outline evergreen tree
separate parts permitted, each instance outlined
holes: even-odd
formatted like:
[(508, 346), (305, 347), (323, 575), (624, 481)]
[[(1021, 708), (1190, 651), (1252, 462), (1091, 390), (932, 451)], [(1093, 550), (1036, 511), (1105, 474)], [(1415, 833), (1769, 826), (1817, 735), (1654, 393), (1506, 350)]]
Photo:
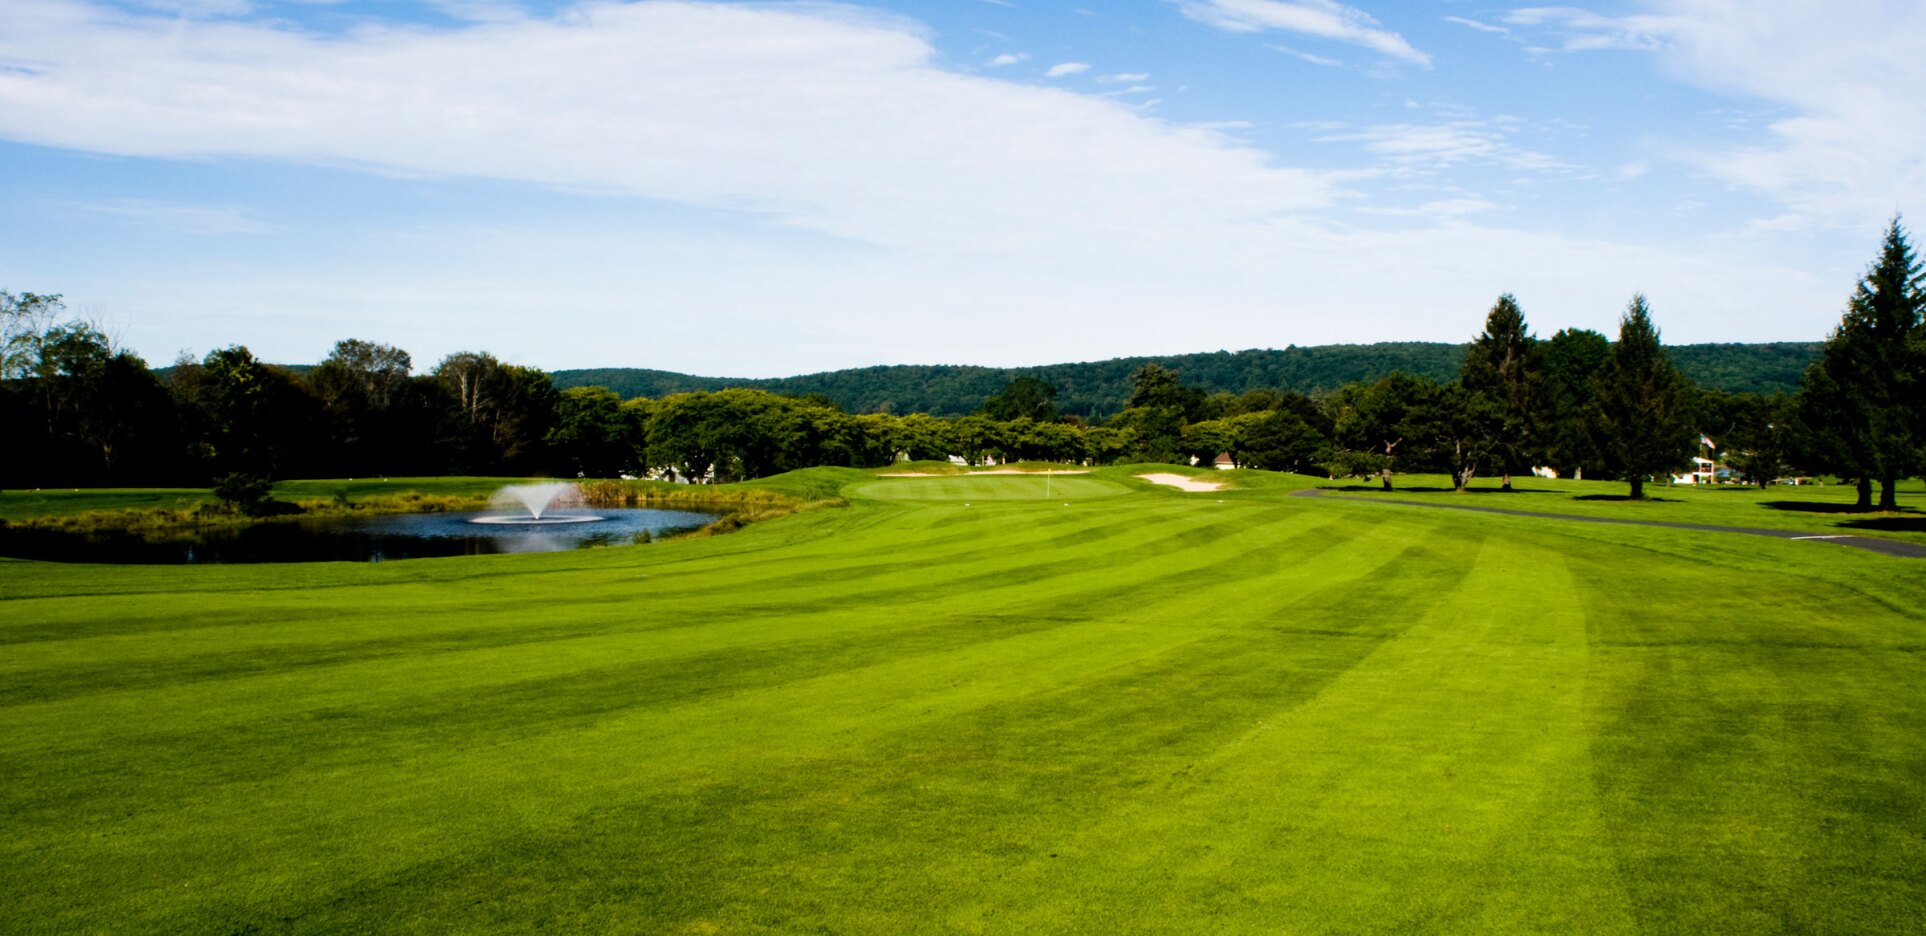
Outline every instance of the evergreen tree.
[(1630, 481), (1632, 499), (1643, 499), (1646, 476), (1669, 473), (1689, 463), (1696, 441), (1690, 421), (1693, 401), (1692, 387), (1665, 353), (1643, 296), (1635, 294), (1621, 322), (1619, 339), (1606, 362), (1598, 384), (1598, 423), (1607, 461)]
[(1461, 384), (1477, 399), (1465, 401), (1464, 412), (1489, 411), (1492, 436), (1488, 441), (1489, 453), (1502, 477), (1502, 490), (1512, 490), (1512, 473), (1529, 469), (1534, 446), (1537, 399), (1540, 381), (1540, 362), (1535, 339), (1529, 334), (1521, 307), (1510, 293), (1502, 294), (1488, 313), (1485, 331), (1476, 338), (1468, 350), (1461, 370)]
[(1920, 349), (1926, 300), (1921, 268), (1896, 217), (1886, 232), (1879, 258), (1858, 285), (1839, 326), (1829, 335), (1820, 359), (1809, 368), (1801, 389), (1800, 410), (1819, 467), (1859, 479), (1859, 509), (1871, 509), (1871, 482), (1881, 483), (1880, 510), (1896, 510), (1896, 483), (1920, 467), (1926, 438), (1920, 431), (1921, 392)]
[(1769, 395), (1751, 394), (1729, 395), (1725, 428), (1713, 428), (1714, 435), (1726, 444), (1726, 461), (1741, 477), (1765, 489), (1776, 479), (1789, 473), (1796, 434), (1797, 418), (1794, 398), (1782, 393)]

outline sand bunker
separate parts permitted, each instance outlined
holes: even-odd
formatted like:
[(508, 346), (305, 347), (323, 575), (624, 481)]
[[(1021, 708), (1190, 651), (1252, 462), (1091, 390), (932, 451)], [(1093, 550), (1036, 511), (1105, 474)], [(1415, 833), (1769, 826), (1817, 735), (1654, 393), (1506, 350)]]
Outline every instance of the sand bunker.
[(880, 473), (879, 477), (908, 477), (921, 478), (962, 477), (988, 475), (1078, 475), (1090, 473), (1085, 469), (1072, 469), (1048, 471), (1009, 469), (994, 469), (983, 471), (971, 471), (955, 473), (926, 473), (920, 472)]
[(1219, 482), (1204, 481), (1173, 473), (1150, 473), (1136, 476), (1142, 479), (1157, 484), (1175, 487), (1188, 492), (1215, 492), (1223, 489), (1225, 485)]

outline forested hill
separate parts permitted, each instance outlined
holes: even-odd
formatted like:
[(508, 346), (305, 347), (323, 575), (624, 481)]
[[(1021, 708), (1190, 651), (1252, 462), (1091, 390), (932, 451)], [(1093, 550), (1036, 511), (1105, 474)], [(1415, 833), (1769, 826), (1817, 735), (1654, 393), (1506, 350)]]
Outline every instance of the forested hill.
[[(648, 369), (610, 368), (555, 371), (553, 375), (557, 387), (603, 385), (626, 397), (659, 397), (679, 392), (745, 387), (792, 395), (819, 394), (851, 412), (929, 413), (946, 416), (970, 414), (1014, 376), (1032, 376), (1058, 387), (1057, 408), (1063, 413), (1102, 418), (1117, 412), (1131, 392), (1131, 376), (1146, 362), (1175, 369), (1186, 383), (1212, 391), (1237, 393), (1256, 388), (1287, 389), (1310, 393), (1382, 376), (1396, 370), (1440, 380), (1456, 378), (1466, 345), (1445, 343), (1399, 342), (1364, 345), (1335, 345), (1129, 358), (1022, 368), (995, 368), (960, 365), (895, 365), (843, 370), (783, 378), (757, 379), (705, 377)], [(1706, 388), (1738, 392), (1795, 391), (1805, 367), (1818, 355), (1819, 343), (1795, 343), (1678, 345), (1669, 349), (1682, 371)]]

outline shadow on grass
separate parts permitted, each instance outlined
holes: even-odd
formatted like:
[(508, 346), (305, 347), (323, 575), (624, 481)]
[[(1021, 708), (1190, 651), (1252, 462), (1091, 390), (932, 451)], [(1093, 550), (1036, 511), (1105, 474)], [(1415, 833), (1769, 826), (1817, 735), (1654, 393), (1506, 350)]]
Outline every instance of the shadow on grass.
[[(1634, 502), (1629, 494), (1591, 494), (1574, 496), (1573, 500), (1582, 501), (1609, 502)], [(1681, 503), (1678, 499), (1647, 496), (1642, 501), (1649, 503)]]
[(1917, 516), (1897, 517), (1889, 515), (1856, 520), (1844, 521), (1837, 526), (1879, 532), (1926, 532), (1926, 516)]
[(1387, 491), (1379, 483), (1354, 484), (1324, 489), (1352, 493), (1428, 493), (1451, 492), (1453, 488), (1430, 486), (1397, 486)]
[(1451, 487), (1416, 485), (1407, 486), (1403, 485), (1396, 486), (1387, 492), (1380, 484), (1372, 482), (1345, 485), (1336, 487), (1326, 487), (1321, 489), (1349, 493), (1463, 493), (1469, 495), (1540, 495), (1561, 493), (1554, 491), (1515, 488), (1509, 491), (1494, 487), (1472, 487), (1460, 492)]
[[(1854, 504), (1801, 501), (1763, 501), (1760, 505), (1771, 509), (1798, 512), (1836, 514), (1869, 514), (1878, 512), (1873, 510), (1860, 510)], [(1916, 513), (1916, 511), (1902, 507), (1900, 513)]]

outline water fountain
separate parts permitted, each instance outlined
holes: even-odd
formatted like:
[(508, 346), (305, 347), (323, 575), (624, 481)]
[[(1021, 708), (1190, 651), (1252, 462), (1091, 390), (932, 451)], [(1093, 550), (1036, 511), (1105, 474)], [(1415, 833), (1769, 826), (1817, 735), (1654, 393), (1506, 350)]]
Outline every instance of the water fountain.
[(183, 530), (163, 528), (153, 536), (23, 529), (0, 523), (0, 556), (44, 561), (131, 564), (163, 563), (372, 562), (638, 545), (677, 532), (696, 529), (718, 518), (710, 512), (613, 507), (591, 509), (575, 484), (550, 483), (510, 486), (497, 492), (491, 508), (483, 512), (360, 514), (243, 525), (214, 524)]
[(595, 522), (605, 518), (590, 515), (570, 514), (545, 516), (546, 511), (560, 503), (566, 507), (571, 499), (579, 501), (579, 493), (573, 484), (562, 482), (541, 484), (515, 485), (502, 488), (493, 500), (497, 506), (511, 508), (518, 504), (527, 511), (527, 515), (491, 515), (472, 518), (469, 522), (479, 524), (518, 525), (547, 525)]

